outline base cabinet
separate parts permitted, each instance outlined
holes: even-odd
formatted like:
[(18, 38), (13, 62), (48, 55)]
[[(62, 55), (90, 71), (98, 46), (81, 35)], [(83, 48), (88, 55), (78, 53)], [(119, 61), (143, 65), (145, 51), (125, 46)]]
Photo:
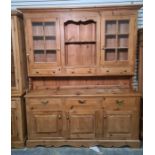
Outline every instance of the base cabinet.
[[(46, 146), (58, 146), (65, 145), (80, 146), (101, 145), (110, 147), (111, 146), (119, 146), (128, 145), (134, 147), (138, 147), (139, 143), (138, 137), (139, 133), (138, 125), (139, 127), (139, 113), (138, 109), (139, 105), (138, 101), (139, 101), (138, 97), (94, 97), (89, 97), (51, 97), (52, 98), (40, 97), (36, 98), (30, 97), (26, 98), (27, 114), (28, 137), (27, 146), (45, 145)], [(114, 105), (112, 110), (111, 105), (109, 108), (109, 104), (116, 104), (116, 108)], [(127, 99), (130, 98), (130, 100)]]
[(24, 147), (26, 138), (26, 128), (25, 123), (26, 125), (25, 120), (25, 107), (24, 102), (22, 97), (12, 97), (11, 100), (11, 143), (12, 147)]

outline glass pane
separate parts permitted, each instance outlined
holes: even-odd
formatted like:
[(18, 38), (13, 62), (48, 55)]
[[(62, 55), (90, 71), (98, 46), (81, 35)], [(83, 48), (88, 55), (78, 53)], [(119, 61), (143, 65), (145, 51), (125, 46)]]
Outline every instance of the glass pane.
[(128, 49), (119, 49), (118, 52), (118, 60), (128, 60)]
[(56, 37), (54, 36), (47, 36), (49, 37), (45, 37), (45, 48), (48, 49), (55, 49), (56, 47)]
[(109, 50), (105, 50), (105, 61), (111, 61), (115, 60), (115, 50), (113, 49), (107, 49)]
[(118, 47), (128, 47), (128, 36), (126, 35), (121, 35), (123, 36), (119, 36), (118, 39)]
[(106, 47), (107, 48), (115, 48), (116, 46), (116, 36), (106, 36), (106, 45), (105, 43)]
[(46, 52), (46, 62), (56, 62), (56, 50), (49, 50), (47, 51)]
[(45, 62), (45, 55), (43, 50), (35, 50), (34, 53), (34, 61), (37, 62)]
[(123, 20), (119, 21), (118, 27), (119, 31), (119, 34), (128, 34), (129, 32), (129, 20)]
[(33, 37), (33, 45), (35, 50), (43, 50), (44, 48), (44, 38), (42, 37), (37, 36), (39, 37)]
[(116, 21), (106, 21), (106, 34), (116, 34)]
[(43, 23), (41, 22), (32, 22), (32, 30), (33, 36), (43, 36), (44, 35), (43, 30)]
[(55, 36), (56, 34), (56, 29), (55, 22), (45, 22), (44, 24), (45, 36)]

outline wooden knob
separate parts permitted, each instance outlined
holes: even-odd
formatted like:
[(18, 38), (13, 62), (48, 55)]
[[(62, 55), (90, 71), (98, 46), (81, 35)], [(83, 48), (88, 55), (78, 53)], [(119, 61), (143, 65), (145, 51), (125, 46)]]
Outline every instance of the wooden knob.
[(91, 70), (89, 70), (88, 73), (91, 73)]
[(61, 114), (59, 114), (58, 117), (60, 120), (62, 118)]
[(106, 117), (108, 116), (104, 116), (104, 119), (108, 118)]
[(68, 121), (69, 119), (69, 115), (67, 113), (66, 117)]
[(80, 100), (78, 102), (81, 104), (83, 104), (87, 101), (85, 100)]
[(45, 105), (48, 104), (48, 101), (41, 101), (41, 103)]

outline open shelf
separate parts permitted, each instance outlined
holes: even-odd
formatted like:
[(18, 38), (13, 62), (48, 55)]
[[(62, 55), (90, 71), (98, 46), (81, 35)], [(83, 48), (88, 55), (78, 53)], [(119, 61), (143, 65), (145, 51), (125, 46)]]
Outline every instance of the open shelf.
[(65, 62), (66, 66), (88, 66), (95, 65), (96, 63), (96, 22), (93, 21), (93, 20), (90, 20), (86, 21), (68, 21), (64, 23), (65, 41)]

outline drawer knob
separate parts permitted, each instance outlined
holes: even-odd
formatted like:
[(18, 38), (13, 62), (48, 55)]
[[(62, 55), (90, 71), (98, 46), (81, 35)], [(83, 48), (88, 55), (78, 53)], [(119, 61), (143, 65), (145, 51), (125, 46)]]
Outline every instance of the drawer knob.
[(60, 120), (62, 118), (61, 114), (59, 114), (58, 117)]
[(80, 100), (78, 102), (81, 104), (83, 104), (87, 101), (85, 100)]
[(66, 117), (67, 120), (69, 120), (69, 114), (67, 114)]
[(41, 101), (41, 103), (45, 105), (48, 104), (49, 101)]
[(124, 100), (116, 100), (116, 104), (119, 106), (122, 106), (124, 104)]
[(105, 119), (108, 117), (105, 115), (104, 118)]
[(91, 70), (89, 70), (88, 73), (91, 73)]

